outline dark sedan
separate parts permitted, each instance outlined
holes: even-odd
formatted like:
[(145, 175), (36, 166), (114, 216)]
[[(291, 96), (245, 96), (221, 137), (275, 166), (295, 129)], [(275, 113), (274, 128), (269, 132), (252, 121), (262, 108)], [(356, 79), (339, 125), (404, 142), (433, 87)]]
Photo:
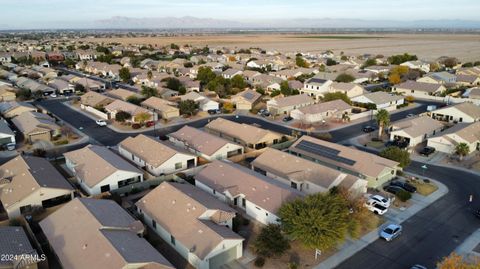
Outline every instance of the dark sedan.
[(411, 184), (406, 182), (398, 181), (394, 181), (390, 183), (390, 187), (391, 186), (399, 187), (411, 193), (415, 193), (417, 190), (417, 188)]
[(366, 126), (364, 127), (363, 127), (362, 131), (366, 133), (368, 133), (372, 132), (376, 130), (375, 127), (371, 126)]
[(391, 193), (395, 195), (399, 192), (405, 189), (402, 188), (397, 186), (388, 185), (388, 186), (383, 187), (384, 191)]

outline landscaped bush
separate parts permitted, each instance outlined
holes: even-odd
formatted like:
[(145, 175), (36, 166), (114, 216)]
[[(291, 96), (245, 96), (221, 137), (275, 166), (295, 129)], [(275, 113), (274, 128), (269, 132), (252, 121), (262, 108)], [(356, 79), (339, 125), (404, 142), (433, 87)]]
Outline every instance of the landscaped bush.
[(410, 192), (404, 190), (400, 190), (400, 191), (396, 193), (396, 195), (398, 198), (399, 199), (403, 202), (405, 202), (409, 200), (412, 196)]
[(265, 263), (265, 258), (261, 257), (257, 257), (255, 260), (254, 265), (257, 267), (263, 267)]
[(65, 145), (69, 143), (70, 142), (66, 139), (62, 139), (64, 140), (55, 141), (54, 144), (55, 145)]

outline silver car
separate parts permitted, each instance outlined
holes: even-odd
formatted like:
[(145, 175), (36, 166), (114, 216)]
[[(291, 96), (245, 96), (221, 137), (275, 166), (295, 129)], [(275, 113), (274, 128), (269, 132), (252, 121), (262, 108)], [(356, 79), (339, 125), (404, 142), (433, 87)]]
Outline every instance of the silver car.
[(397, 237), (401, 234), (402, 230), (402, 226), (397, 224), (390, 224), (381, 230), (380, 234), (380, 238), (382, 238), (386, 240), (386, 241), (390, 241)]

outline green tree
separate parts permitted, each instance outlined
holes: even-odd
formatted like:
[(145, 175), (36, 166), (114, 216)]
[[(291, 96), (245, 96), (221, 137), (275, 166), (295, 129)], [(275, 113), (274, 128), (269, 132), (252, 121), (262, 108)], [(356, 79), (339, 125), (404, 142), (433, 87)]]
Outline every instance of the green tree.
[(370, 58), (364, 62), (363, 67), (363, 68), (375, 65), (377, 64), (376, 59), (372, 58)]
[(64, 64), (68, 67), (73, 67), (76, 63), (75, 61), (70, 58), (66, 58), (64, 62)]
[(126, 99), (126, 101), (135, 105), (140, 105), (140, 104), (143, 100), (134, 95), (130, 96)]
[(198, 69), (198, 73), (196, 79), (200, 81), (202, 85), (206, 85), (211, 81), (217, 77), (217, 75), (208, 67), (203, 66)]
[(28, 100), (32, 98), (32, 94), (31, 90), (20, 88), (22, 89), (17, 90), (15, 94), (17, 99), (20, 99), (18, 100), (23, 101)]
[(337, 82), (341, 82), (348, 83), (352, 82), (356, 79), (352, 75), (344, 73), (341, 73), (343, 74), (339, 74), (336, 78), (335, 81)]
[(380, 152), (379, 156), (398, 162), (400, 167), (404, 168), (408, 166), (411, 163), (410, 154), (408, 151), (398, 148), (400, 147), (390, 146)]
[(188, 115), (193, 116), (195, 112), (198, 107), (196, 103), (192, 100), (185, 100), (179, 102), (179, 106), (180, 114), (184, 115)]
[(119, 71), (119, 75), (120, 79), (124, 82), (128, 82), (130, 80), (131, 76), (131, 74), (129, 68), (125, 67), (122, 67)]
[(150, 81), (153, 77), (153, 74), (151, 70), (148, 70), (147, 75), (147, 77)]
[(142, 86), (141, 94), (146, 98), (149, 98), (153, 96), (158, 96), (158, 92), (156, 88), (144, 86)]
[(334, 60), (330, 58), (328, 58), (326, 62), (327, 67), (328, 66), (332, 66), (337, 64), (338, 63)]
[(322, 101), (325, 102), (336, 100), (342, 100), (348, 104), (350, 104), (351, 106), (352, 103), (350, 99), (345, 93), (339, 92), (335, 92), (331, 93), (327, 93), (323, 95)]
[(118, 122), (124, 122), (130, 119), (131, 119), (132, 115), (129, 113), (125, 111), (118, 111), (115, 115), (115, 120)]
[(258, 236), (253, 243), (253, 247), (256, 254), (263, 257), (278, 257), (285, 253), (290, 247), (289, 240), (282, 234), (281, 227), (275, 224), (270, 224), (264, 227), (263, 227)]
[(393, 55), (389, 57), (387, 59), (390, 64), (395, 65), (399, 65), (405, 62), (409, 61), (413, 61), (418, 60), (417, 56), (415, 55), (411, 55), (407, 53), (402, 54), (398, 55)]
[(182, 85), (180, 81), (177, 78), (170, 77), (165, 79), (166, 83), (167, 81), (166, 87), (175, 91), (179, 91), (179, 90)]
[(309, 67), (309, 65), (302, 56), (296, 56), (296, 64), (298, 67), (307, 68)]
[(140, 113), (139, 113), (134, 117), (135, 121), (141, 123), (139, 124), (144, 124), (144, 123), (152, 118), (152, 115), (148, 113), (144, 112)]
[(295, 89), (290, 88), (288, 81), (282, 81), (280, 85), (280, 93), (284, 95), (285, 96), (298, 95), (299, 93), (299, 91)]
[(246, 88), (247, 86), (247, 84), (244, 79), (241, 75), (235, 75), (231, 80), (231, 85), (233, 88), (242, 89)]
[(307, 247), (325, 250), (331, 249), (344, 241), (349, 232), (350, 224), (350, 210), (347, 201), (339, 195), (330, 193), (317, 193), (303, 198), (299, 198), (290, 202), (284, 203), (279, 210), (283, 230), (291, 239), (300, 241)]
[(81, 84), (75, 84), (74, 89), (75, 92), (82, 92), (80, 93), (86, 92), (86, 91), (85, 87)]
[(375, 114), (375, 119), (379, 127), (378, 134), (378, 138), (382, 138), (381, 137), (385, 128), (389, 126), (390, 122), (390, 115), (388, 111), (384, 109), (380, 109), (382, 110), (378, 110), (376, 116)]
[(462, 142), (462, 143), (457, 144), (455, 148), (455, 153), (459, 156), (460, 160), (463, 160), (463, 157), (468, 155), (470, 153), (470, 149), (467, 143)]

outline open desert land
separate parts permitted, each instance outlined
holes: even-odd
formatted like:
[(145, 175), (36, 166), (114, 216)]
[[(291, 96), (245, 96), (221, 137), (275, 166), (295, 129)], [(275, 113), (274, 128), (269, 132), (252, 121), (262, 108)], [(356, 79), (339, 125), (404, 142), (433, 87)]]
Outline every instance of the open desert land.
[(99, 42), (116, 42), (124, 44), (148, 44), (160, 46), (172, 43), (198, 45), (198, 46), (207, 45), (211, 47), (220, 46), (239, 47), (237, 48), (259, 47), (269, 50), (276, 50), (283, 53), (288, 52), (321, 52), (327, 50), (333, 50), (336, 54), (342, 51), (347, 54), (356, 55), (367, 53), (389, 55), (407, 52), (418, 55), (423, 60), (433, 60), (441, 56), (453, 56), (458, 58), (462, 61), (469, 61), (480, 60), (480, 34), (341, 34), (318, 34), (312, 35), (296, 34), (219, 34), (217, 35), (182, 35), (167, 37), (136, 37), (114, 38), (89, 38), (84, 40)]

